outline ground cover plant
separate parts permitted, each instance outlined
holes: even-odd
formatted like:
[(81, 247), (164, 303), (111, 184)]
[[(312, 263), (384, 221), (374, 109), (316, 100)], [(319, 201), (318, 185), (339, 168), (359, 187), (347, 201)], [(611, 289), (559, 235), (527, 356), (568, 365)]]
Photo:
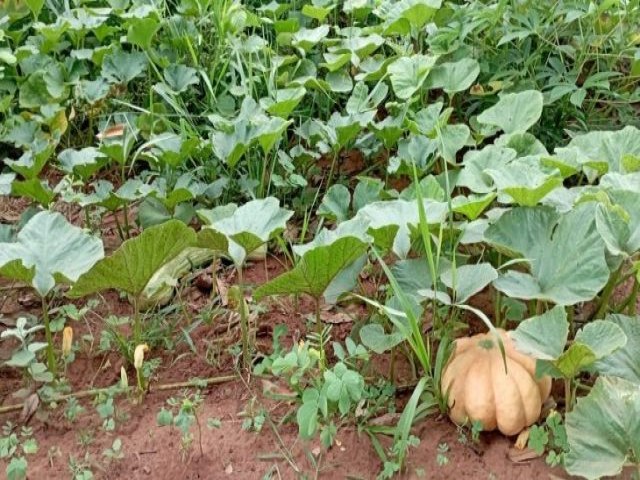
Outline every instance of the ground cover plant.
[(633, 1), (584, 1), (298, 0), (290, 2), (246, 0), (9, 0), (0, 5), (0, 238), (0, 461), (7, 478), (115, 478), (155, 475), (161, 478), (450, 478), (571, 476), (640, 478), (640, 22), (640, 3)]

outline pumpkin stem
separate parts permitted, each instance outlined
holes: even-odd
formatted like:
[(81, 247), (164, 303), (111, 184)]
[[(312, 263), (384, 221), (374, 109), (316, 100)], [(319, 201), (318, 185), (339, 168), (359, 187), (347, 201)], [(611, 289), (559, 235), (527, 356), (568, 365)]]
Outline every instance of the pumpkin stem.
[(482, 348), (488, 350), (490, 350), (494, 348), (494, 343), (492, 340), (488, 339), (484, 339), (480, 341), (479, 340), (478, 345)]

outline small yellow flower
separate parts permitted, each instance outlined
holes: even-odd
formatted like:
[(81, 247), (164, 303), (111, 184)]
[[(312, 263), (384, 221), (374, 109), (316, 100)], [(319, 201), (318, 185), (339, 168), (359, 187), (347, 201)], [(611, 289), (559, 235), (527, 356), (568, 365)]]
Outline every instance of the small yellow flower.
[(125, 389), (128, 388), (128, 376), (124, 367), (125, 366), (121, 366), (120, 375), (120, 384), (121, 388)]
[(141, 344), (137, 346), (136, 347), (134, 353), (134, 366), (136, 370), (140, 370), (142, 367), (144, 360), (144, 353), (148, 351), (149, 349), (148, 345), (146, 344)]
[(62, 352), (64, 357), (68, 356), (71, 351), (72, 347), (73, 337), (73, 330), (71, 326), (67, 326), (63, 329), (62, 346)]

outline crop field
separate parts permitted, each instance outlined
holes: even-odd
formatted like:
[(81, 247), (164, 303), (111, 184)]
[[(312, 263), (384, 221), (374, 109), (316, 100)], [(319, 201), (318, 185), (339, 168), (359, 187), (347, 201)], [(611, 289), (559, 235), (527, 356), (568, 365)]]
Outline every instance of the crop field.
[(350, 479), (640, 479), (640, 0), (1, 0), (0, 15), (0, 475), (9, 480), (40, 479)]

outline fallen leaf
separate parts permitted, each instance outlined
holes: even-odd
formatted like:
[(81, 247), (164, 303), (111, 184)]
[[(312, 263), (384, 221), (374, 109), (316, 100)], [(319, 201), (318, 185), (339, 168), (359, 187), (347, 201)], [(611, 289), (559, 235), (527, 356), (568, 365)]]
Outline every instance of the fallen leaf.
[(400, 413), (387, 413), (383, 415), (375, 418), (370, 421), (369, 424), (375, 426), (395, 426), (398, 422), (400, 417)]
[(123, 135), (125, 130), (125, 124), (116, 124), (98, 133), (96, 136), (97, 139), (100, 140), (111, 138), (118, 137)]
[(518, 449), (514, 447), (510, 447), (508, 453), (508, 457), (512, 462), (517, 463), (522, 463), (527, 462), (533, 460), (542, 456), (542, 455), (537, 453), (533, 450), (529, 448), (522, 449)]
[(226, 466), (225, 471), (226, 474), (229, 475), (233, 473), (233, 467), (231, 463)]
[(216, 277), (216, 286), (220, 299), (221, 305), (226, 307), (228, 304), (228, 284), (222, 280), (220, 278)]
[(323, 322), (332, 324), (336, 324), (353, 323), (353, 318), (345, 312), (340, 312), (323, 311), (321, 314), (321, 318)]
[(27, 424), (37, 410), (40, 404), (40, 400), (37, 393), (33, 393), (28, 397), (27, 397), (23, 405), (23, 408), (20, 417), (20, 421), (23, 425)]

